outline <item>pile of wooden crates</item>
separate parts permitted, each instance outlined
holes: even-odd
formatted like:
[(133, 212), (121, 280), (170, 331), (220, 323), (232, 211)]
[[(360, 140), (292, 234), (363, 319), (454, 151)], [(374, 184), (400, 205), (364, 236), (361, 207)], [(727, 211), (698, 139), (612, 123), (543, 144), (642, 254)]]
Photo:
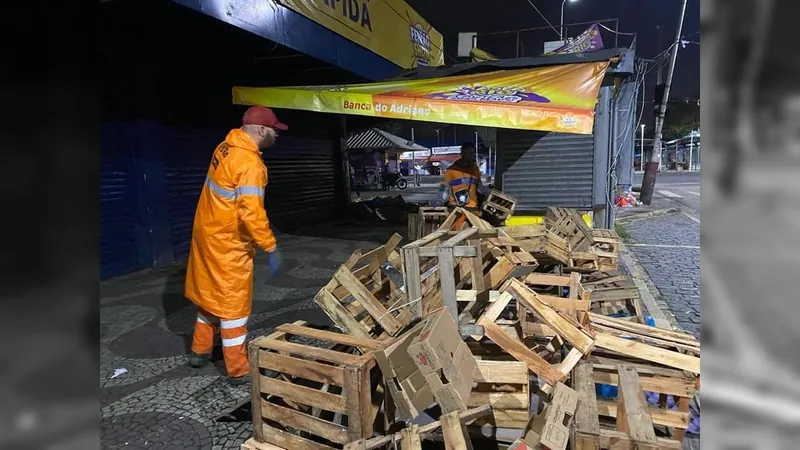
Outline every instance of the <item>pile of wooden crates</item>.
[[(429, 232), (403, 247), (398, 234), (378, 248), (354, 252), (314, 298), (339, 330), (314, 327), (302, 321), (278, 326), (273, 334), (258, 338), (249, 343), (252, 383), (253, 436), (242, 449), (421, 449), (427, 441), (448, 449), (490, 448), (609, 449), (679, 449), (690, 421), (689, 402), (699, 388), (700, 344), (693, 336), (663, 327), (645, 325), (637, 291), (632, 279), (618, 270), (619, 236), (612, 230), (590, 229), (576, 210), (550, 207), (542, 224), (496, 228), (463, 208), (441, 215)], [(644, 392), (658, 393), (659, 405), (647, 403)], [(603, 394), (616, 389), (616, 398)]]

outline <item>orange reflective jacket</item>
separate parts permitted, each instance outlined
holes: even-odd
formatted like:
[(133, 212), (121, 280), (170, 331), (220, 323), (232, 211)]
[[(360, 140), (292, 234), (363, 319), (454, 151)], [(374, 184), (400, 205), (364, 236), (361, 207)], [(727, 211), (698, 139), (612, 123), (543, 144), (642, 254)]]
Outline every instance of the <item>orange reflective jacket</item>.
[[(476, 164), (467, 165), (460, 159), (447, 169), (443, 178), (443, 183), (449, 191), (448, 206), (463, 206), (467, 208), (477, 208), (478, 204), (478, 187), (480, 183), (480, 170)], [(463, 205), (458, 204), (455, 196), (461, 192), (468, 194), (467, 202)]]
[(215, 150), (199, 200), (194, 220), (189, 258), (186, 275), (185, 294), (191, 301), (209, 313), (224, 319), (235, 319), (250, 316), (253, 288), (253, 263), (256, 247), (269, 251), (275, 249), (276, 241), (269, 224), (264, 205), (264, 194), (267, 183), (267, 169), (262, 160), (260, 151), (254, 141), (241, 129), (233, 129)]

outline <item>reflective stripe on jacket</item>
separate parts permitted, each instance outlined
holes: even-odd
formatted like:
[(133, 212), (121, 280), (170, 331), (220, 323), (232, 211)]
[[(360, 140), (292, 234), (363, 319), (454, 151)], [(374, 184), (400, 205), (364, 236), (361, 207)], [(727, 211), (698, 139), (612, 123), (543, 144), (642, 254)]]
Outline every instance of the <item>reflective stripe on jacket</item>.
[(253, 288), (253, 262), (256, 247), (269, 251), (275, 249), (276, 241), (271, 230), (264, 205), (264, 195), (267, 182), (267, 171), (256, 143), (242, 129), (233, 129), (214, 151), (198, 203), (194, 220), (186, 278), (185, 295), (199, 307), (215, 316), (225, 319), (232, 319), (250, 316)]

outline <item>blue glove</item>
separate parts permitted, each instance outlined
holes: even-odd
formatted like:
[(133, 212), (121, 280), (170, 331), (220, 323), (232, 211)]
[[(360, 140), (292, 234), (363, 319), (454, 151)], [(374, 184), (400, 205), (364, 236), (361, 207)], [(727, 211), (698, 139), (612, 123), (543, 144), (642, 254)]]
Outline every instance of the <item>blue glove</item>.
[(269, 257), (270, 277), (274, 277), (280, 270), (282, 266), (282, 260), (281, 255), (277, 248), (273, 252), (268, 253)]

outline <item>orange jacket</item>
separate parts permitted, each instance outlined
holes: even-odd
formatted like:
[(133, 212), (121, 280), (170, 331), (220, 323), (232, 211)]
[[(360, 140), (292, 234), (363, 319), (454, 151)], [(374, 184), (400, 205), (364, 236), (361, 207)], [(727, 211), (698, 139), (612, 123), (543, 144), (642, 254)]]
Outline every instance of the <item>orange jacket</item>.
[(478, 207), (478, 187), (480, 184), (480, 170), (476, 164), (467, 165), (463, 163), (463, 160), (459, 159), (447, 169), (444, 175), (442, 183), (449, 192), (448, 203), (449, 206), (458, 206), (454, 194), (465, 189), (469, 194), (469, 200), (464, 206), (468, 208), (474, 208)]
[(277, 244), (270, 227), (263, 202), (268, 173), (256, 144), (242, 129), (233, 129), (215, 150), (209, 167), (205, 184), (202, 189), (195, 215), (186, 277), (185, 294), (191, 301), (209, 313), (224, 319), (235, 319), (249, 316), (252, 304), (253, 284), (253, 263), (256, 247), (271, 252)]

